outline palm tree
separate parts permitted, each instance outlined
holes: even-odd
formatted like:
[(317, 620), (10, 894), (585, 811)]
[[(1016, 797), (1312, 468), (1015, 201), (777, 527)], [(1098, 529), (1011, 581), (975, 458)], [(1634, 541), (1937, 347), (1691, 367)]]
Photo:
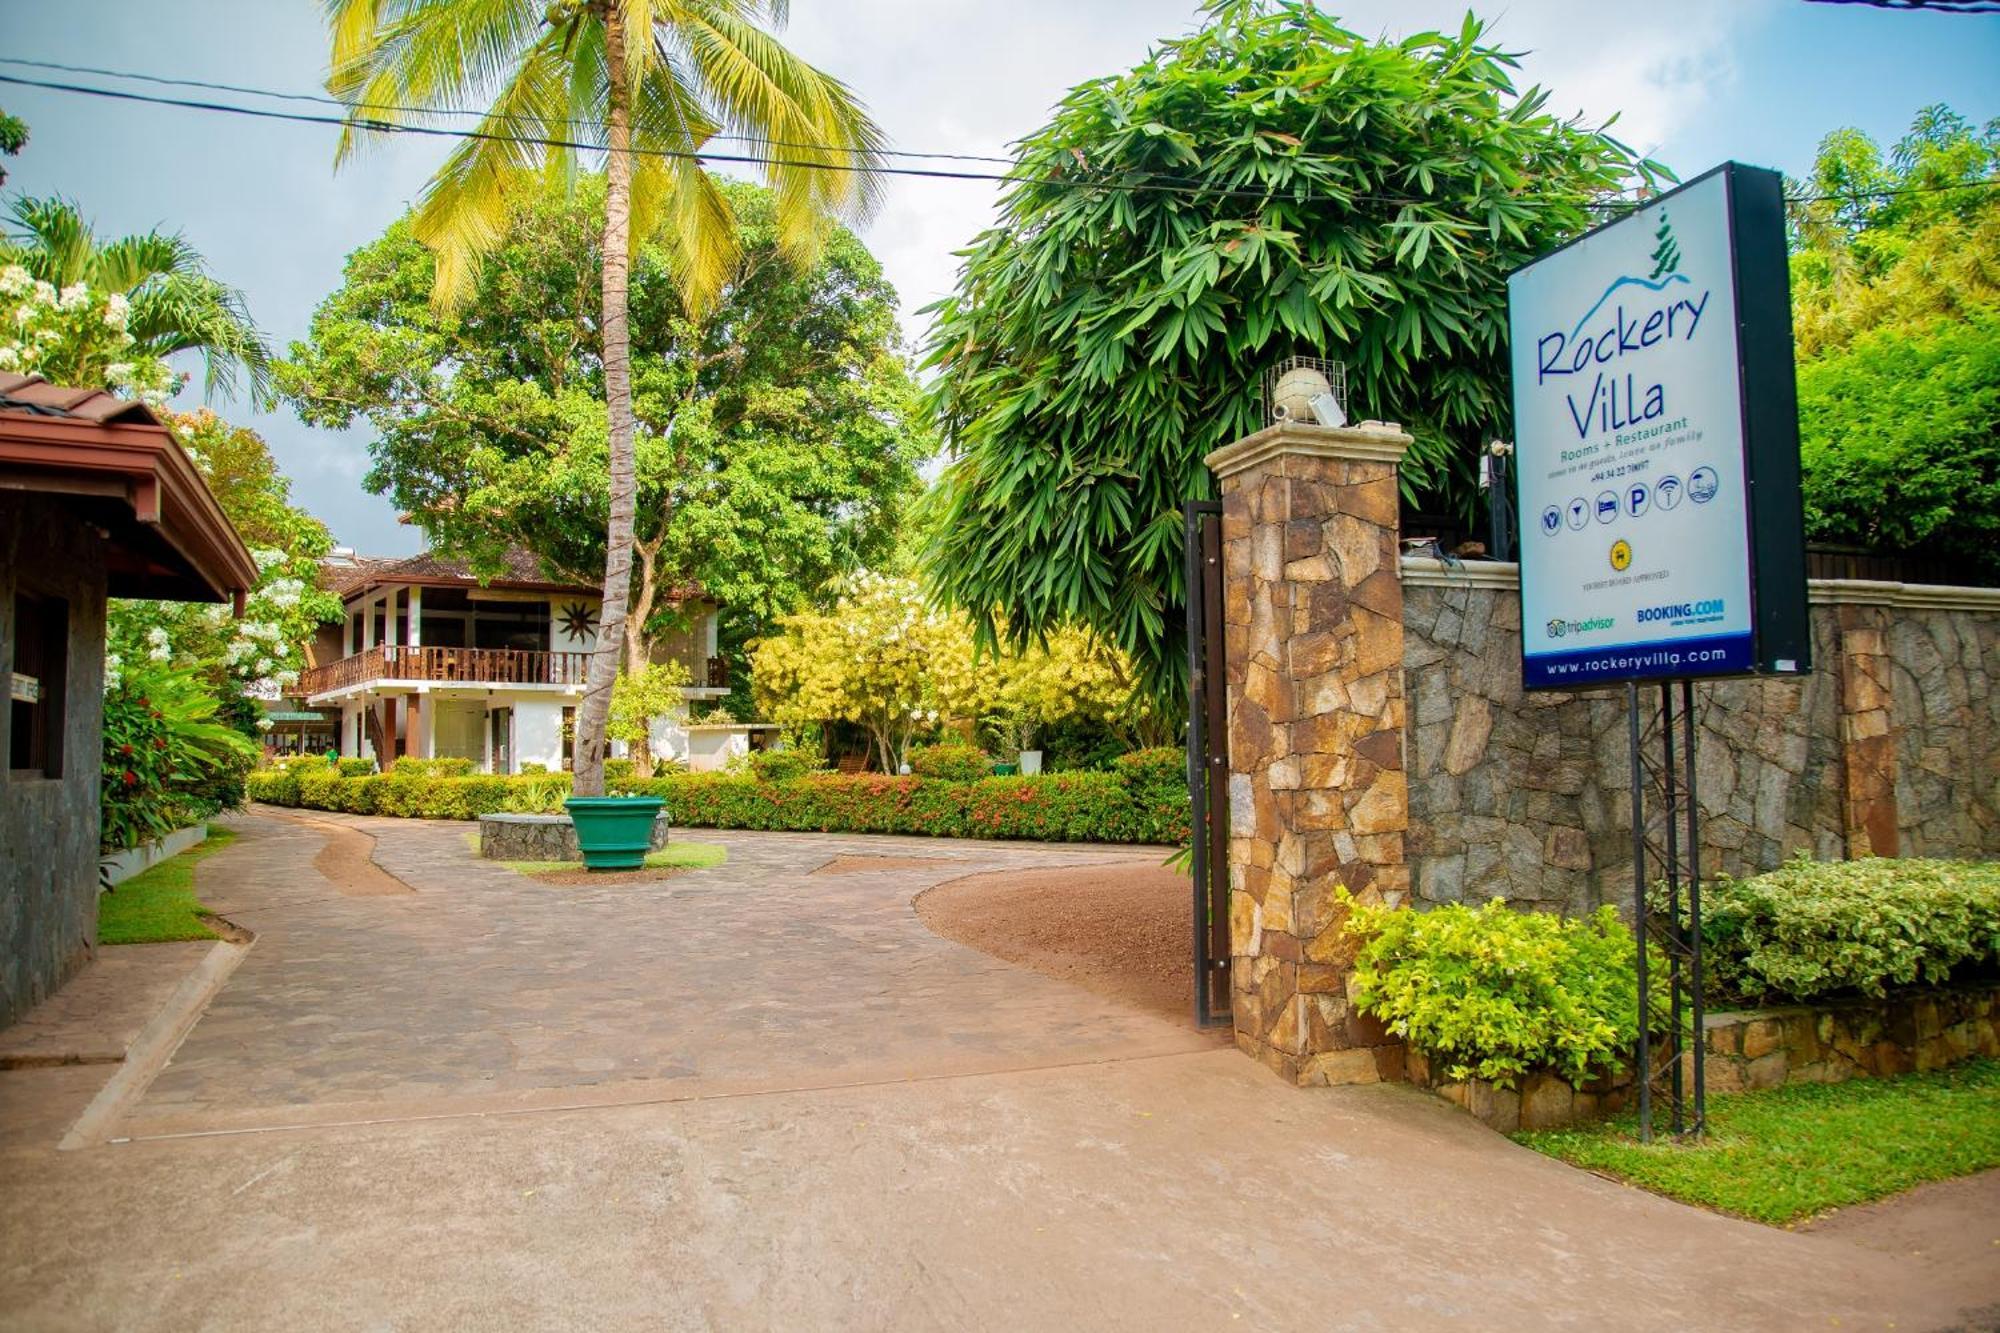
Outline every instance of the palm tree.
[(241, 372), (253, 401), (268, 402), (270, 395), (270, 349), (250, 316), (242, 293), (211, 277), (201, 256), (182, 236), (156, 230), (107, 241), (100, 239), (74, 203), (59, 197), (18, 197), (8, 203), (6, 237), (0, 241), (0, 263), (19, 264), (37, 279), (62, 289), (82, 282), (95, 292), (123, 294), (129, 303), (127, 330), (135, 340), (132, 351), (163, 358), (182, 352), (199, 352), (205, 360), (207, 393), (234, 396)]
[(782, 26), (789, 0), (324, 0), (333, 38), (329, 90), (352, 107), (337, 155), (344, 161), (375, 122), (443, 124), (466, 103), (484, 103), (474, 133), (453, 152), (427, 188), (413, 216), (413, 231), (435, 254), (434, 302), (448, 309), (471, 294), (476, 264), (502, 238), (509, 203), (542, 174), (574, 175), (580, 160), (604, 153), (607, 184), (601, 282), (603, 362), (609, 429), (610, 496), (603, 601), (597, 643), (575, 729), (575, 792), (602, 795), (606, 721), (628, 607), (635, 494), (627, 294), (632, 233), (658, 240), (668, 255), (685, 304), (697, 312), (713, 304), (735, 259), (731, 210), (694, 155), (726, 127), (750, 139), (775, 193), (787, 249), (809, 258), (831, 212), (859, 213), (872, 202), (881, 136), (846, 86), (792, 54), (760, 25)]

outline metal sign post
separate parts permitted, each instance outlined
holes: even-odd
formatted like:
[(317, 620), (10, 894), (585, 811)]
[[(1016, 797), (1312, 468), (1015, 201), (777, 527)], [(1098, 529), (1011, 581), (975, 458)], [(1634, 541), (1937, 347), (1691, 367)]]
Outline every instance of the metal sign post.
[[(1627, 683), (1628, 728), (1631, 768), (1632, 840), (1639, 1030), (1636, 1078), (1641, 1140), (1652, 1141), (1656, 1098), (1664, 1096), (1673, 1135), (1699, 1137), (1705, 1130), (1705, 1050), (1696, 747), (1697, 728), (1691, 680), (1659, 683), (1656, 705), (1646, 701), (1651, 687)], [(1658, 1003), (1665, 998), (1665, 1060), (1657, 1060), (1652, 1040), (1659, 1025)], [(1664, 961), (1666, 974), (1663, 998), (1653, 964)]]

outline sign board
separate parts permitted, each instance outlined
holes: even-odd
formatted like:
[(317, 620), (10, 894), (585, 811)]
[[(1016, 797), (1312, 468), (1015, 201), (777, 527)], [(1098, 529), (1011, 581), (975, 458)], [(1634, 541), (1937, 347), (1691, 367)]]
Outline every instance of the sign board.
[(1525, 686), (1530, 689), (1576, 689), (1632, 681), (1805, 672), (1810, 666), (1796, 408), (1781, 178), (1776, 173), (1729, 162), (1518, 270), (1509, 279)]
[(32, 704), (39, 702), (41, 693), (40, 680), (36, 677), (18, 672), (12, 672), (10, 684), (10, 701)]

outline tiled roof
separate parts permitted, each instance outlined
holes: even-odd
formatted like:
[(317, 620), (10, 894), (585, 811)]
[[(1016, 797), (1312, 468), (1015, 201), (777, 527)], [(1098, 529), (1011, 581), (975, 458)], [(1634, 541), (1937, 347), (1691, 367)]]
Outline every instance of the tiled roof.
[(322, 577), (327, 588), (344, 597), (382, 583), (518, 587), (596, 594), (594, 585), (548, 576), (532, 553), (516, 548), (507, 553), (498, 572), (482, 581), (466, 561), (448, 558), (429, 551), (406, 557), (339, 556), (322, 562)]
[(144, 403), (122, 399), (102, 390), (59, 387), (51, 384), (40, 375), (0, 374), (0, 412), (34, 416), (55, 416), (82, 420), (97, 424), (164, 424)]

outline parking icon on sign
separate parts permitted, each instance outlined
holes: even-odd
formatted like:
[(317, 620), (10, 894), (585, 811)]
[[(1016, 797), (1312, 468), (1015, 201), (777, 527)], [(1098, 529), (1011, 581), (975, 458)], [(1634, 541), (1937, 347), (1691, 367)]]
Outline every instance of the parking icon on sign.
[(1629, 516), (1636, 518), (1643, 514), (1648, 507), (1651, 498), (1649, 489), (1644, 483), (1635, 483), (1628, 487), (1626, 493), (1626, 510)]

